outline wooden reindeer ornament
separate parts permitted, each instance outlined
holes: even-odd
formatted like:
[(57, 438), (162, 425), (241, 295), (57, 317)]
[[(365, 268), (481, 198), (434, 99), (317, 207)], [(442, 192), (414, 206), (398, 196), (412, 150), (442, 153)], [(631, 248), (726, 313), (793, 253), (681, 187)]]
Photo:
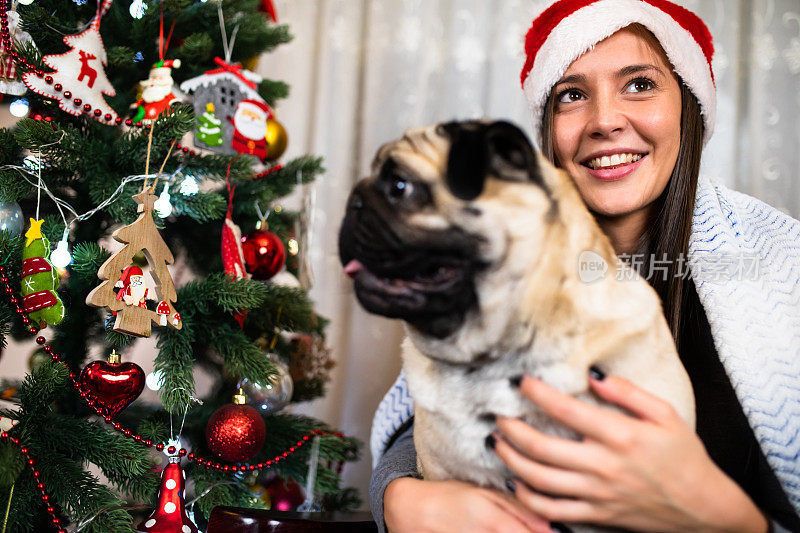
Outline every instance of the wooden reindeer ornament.
[[(174, 329), (182, 329), (181, 317), (172, 305), (178, 298), (167, 266), (174, 262), (173, 255), (161, 237), (155, 224), (152, 214), (156, 198), (153, 184), (132, 197), (139, 203), (137, 210), (140, 214), (136, 221), (115, 231), (111, 237), (127, 246), (111, 256), (99, 269), (98, 276), (103, 282), (88, 294), (86, 303), (93, 306), (109, 308), (116, 317), (113, 330), (140, 337), (149, 337), (151, 333), (151, 323), (168, 326)], [(144, 251), (155, 285), (152, 291), (146, 287), (142, 270), (133, 263), (133, 256), (140, 251)], [(146, 299), (158, 302), (154, 311), (147, 308)]]

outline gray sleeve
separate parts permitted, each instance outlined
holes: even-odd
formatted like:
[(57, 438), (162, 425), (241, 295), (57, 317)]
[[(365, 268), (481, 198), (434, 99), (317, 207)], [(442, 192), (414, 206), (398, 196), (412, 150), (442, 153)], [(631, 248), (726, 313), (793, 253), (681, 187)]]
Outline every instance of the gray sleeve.
[(767, 533), (792, 533), (792, 531), (786, 528), (776, 520), (772, 519), (767, 514), (767, 520), (769, 524), (768, 528)]
[(383, 498), (385, 490), (390, 482), (400, 477), (413, 477), (421, 480), (421, 476), (418, 472), (416, 464), (417, 457), (413, 440), (413, 422), (408, 428), (401, 432), (381, 457), (372, 473), (369, 490), (371, 511), (380, 533), (386, 533), (387, 528), (384, 520), (383, 505)]

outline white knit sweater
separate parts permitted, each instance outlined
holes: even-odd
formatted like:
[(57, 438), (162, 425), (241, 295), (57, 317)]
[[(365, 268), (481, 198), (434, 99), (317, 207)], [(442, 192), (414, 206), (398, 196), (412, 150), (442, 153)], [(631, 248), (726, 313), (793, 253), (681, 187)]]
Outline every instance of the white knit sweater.
[[(719, 358), (725, 369), (737, 397), (766, 458), (796, 511), (800, 514), (800, 222), (760, 201), (701, 176), (698, 183), (689, 248), (688, 264), (709, 322)], [(413, 415), (414, 409), (403, 372), (383, 399), (374, 416), (370, 441), (374, 467), (391, 437), (400, 426)]]

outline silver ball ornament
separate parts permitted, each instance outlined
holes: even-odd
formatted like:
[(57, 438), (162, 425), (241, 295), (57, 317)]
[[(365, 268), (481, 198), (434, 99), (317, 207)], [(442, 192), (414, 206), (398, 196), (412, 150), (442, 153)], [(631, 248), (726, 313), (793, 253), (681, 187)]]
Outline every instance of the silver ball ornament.
[(282, 362), (276, 354), (269, 353), (265, 356), (272, 362), (278, 374), (272, 377), (269, 383), (263, 385), (251, 382), (246, 379), (242, 380), (241, 386), (244, 390), (247, 397), (247, 404), (255, 408), (262, 414), (268, 414), (279, 411), (290, 402), (293, 392), (293, 383), (288, 366)]
[(24, 225), (24, 220), (22, 211), (18, 203), (11, 201), (13, 202), (0, 202), (0, 231), (10, 232), (13, 237), (21, 235)]

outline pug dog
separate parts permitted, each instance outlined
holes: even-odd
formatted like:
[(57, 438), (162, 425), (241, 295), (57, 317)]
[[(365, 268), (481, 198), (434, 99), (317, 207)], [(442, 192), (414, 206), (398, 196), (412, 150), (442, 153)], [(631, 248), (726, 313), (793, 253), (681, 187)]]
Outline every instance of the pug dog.
[[(415, 408), (414, 441), (420, 473), (428, 480), (455, 479), (505, 491), (511, 473), (484, 441), (495, 425), (487, 413), (519, 417), (543, 433), (564, 438), (581, 439), (575, 431), (551, 419), (510, 385), (510, 377), (530, 374), (583, 401), (621, 412), (621, 408), (602, 401), (588, 389), (588, 368), (594, 365), (608, 375), (622, 376), (670, 404), (693, 429), (695, 424), (694, 394), (688, 376), (678, 356), (659, 298), (652, 287), (621, 261), (582, 200), (571, 178), (536, 152), (521, 129), (505, 121), (466, 121), (445, 123), (407, 131), (402, 138), (381, 146), (372, 164), (372, 175), (357, 184), (350, 195), (339, 237), (340, 258), (347, 275), (353, 278), (356, 297), (368, 312), (404, 320), (407, 334), (401, 356)], [(614, 529), (577, 526), (573, 531), (610, 531)]]

